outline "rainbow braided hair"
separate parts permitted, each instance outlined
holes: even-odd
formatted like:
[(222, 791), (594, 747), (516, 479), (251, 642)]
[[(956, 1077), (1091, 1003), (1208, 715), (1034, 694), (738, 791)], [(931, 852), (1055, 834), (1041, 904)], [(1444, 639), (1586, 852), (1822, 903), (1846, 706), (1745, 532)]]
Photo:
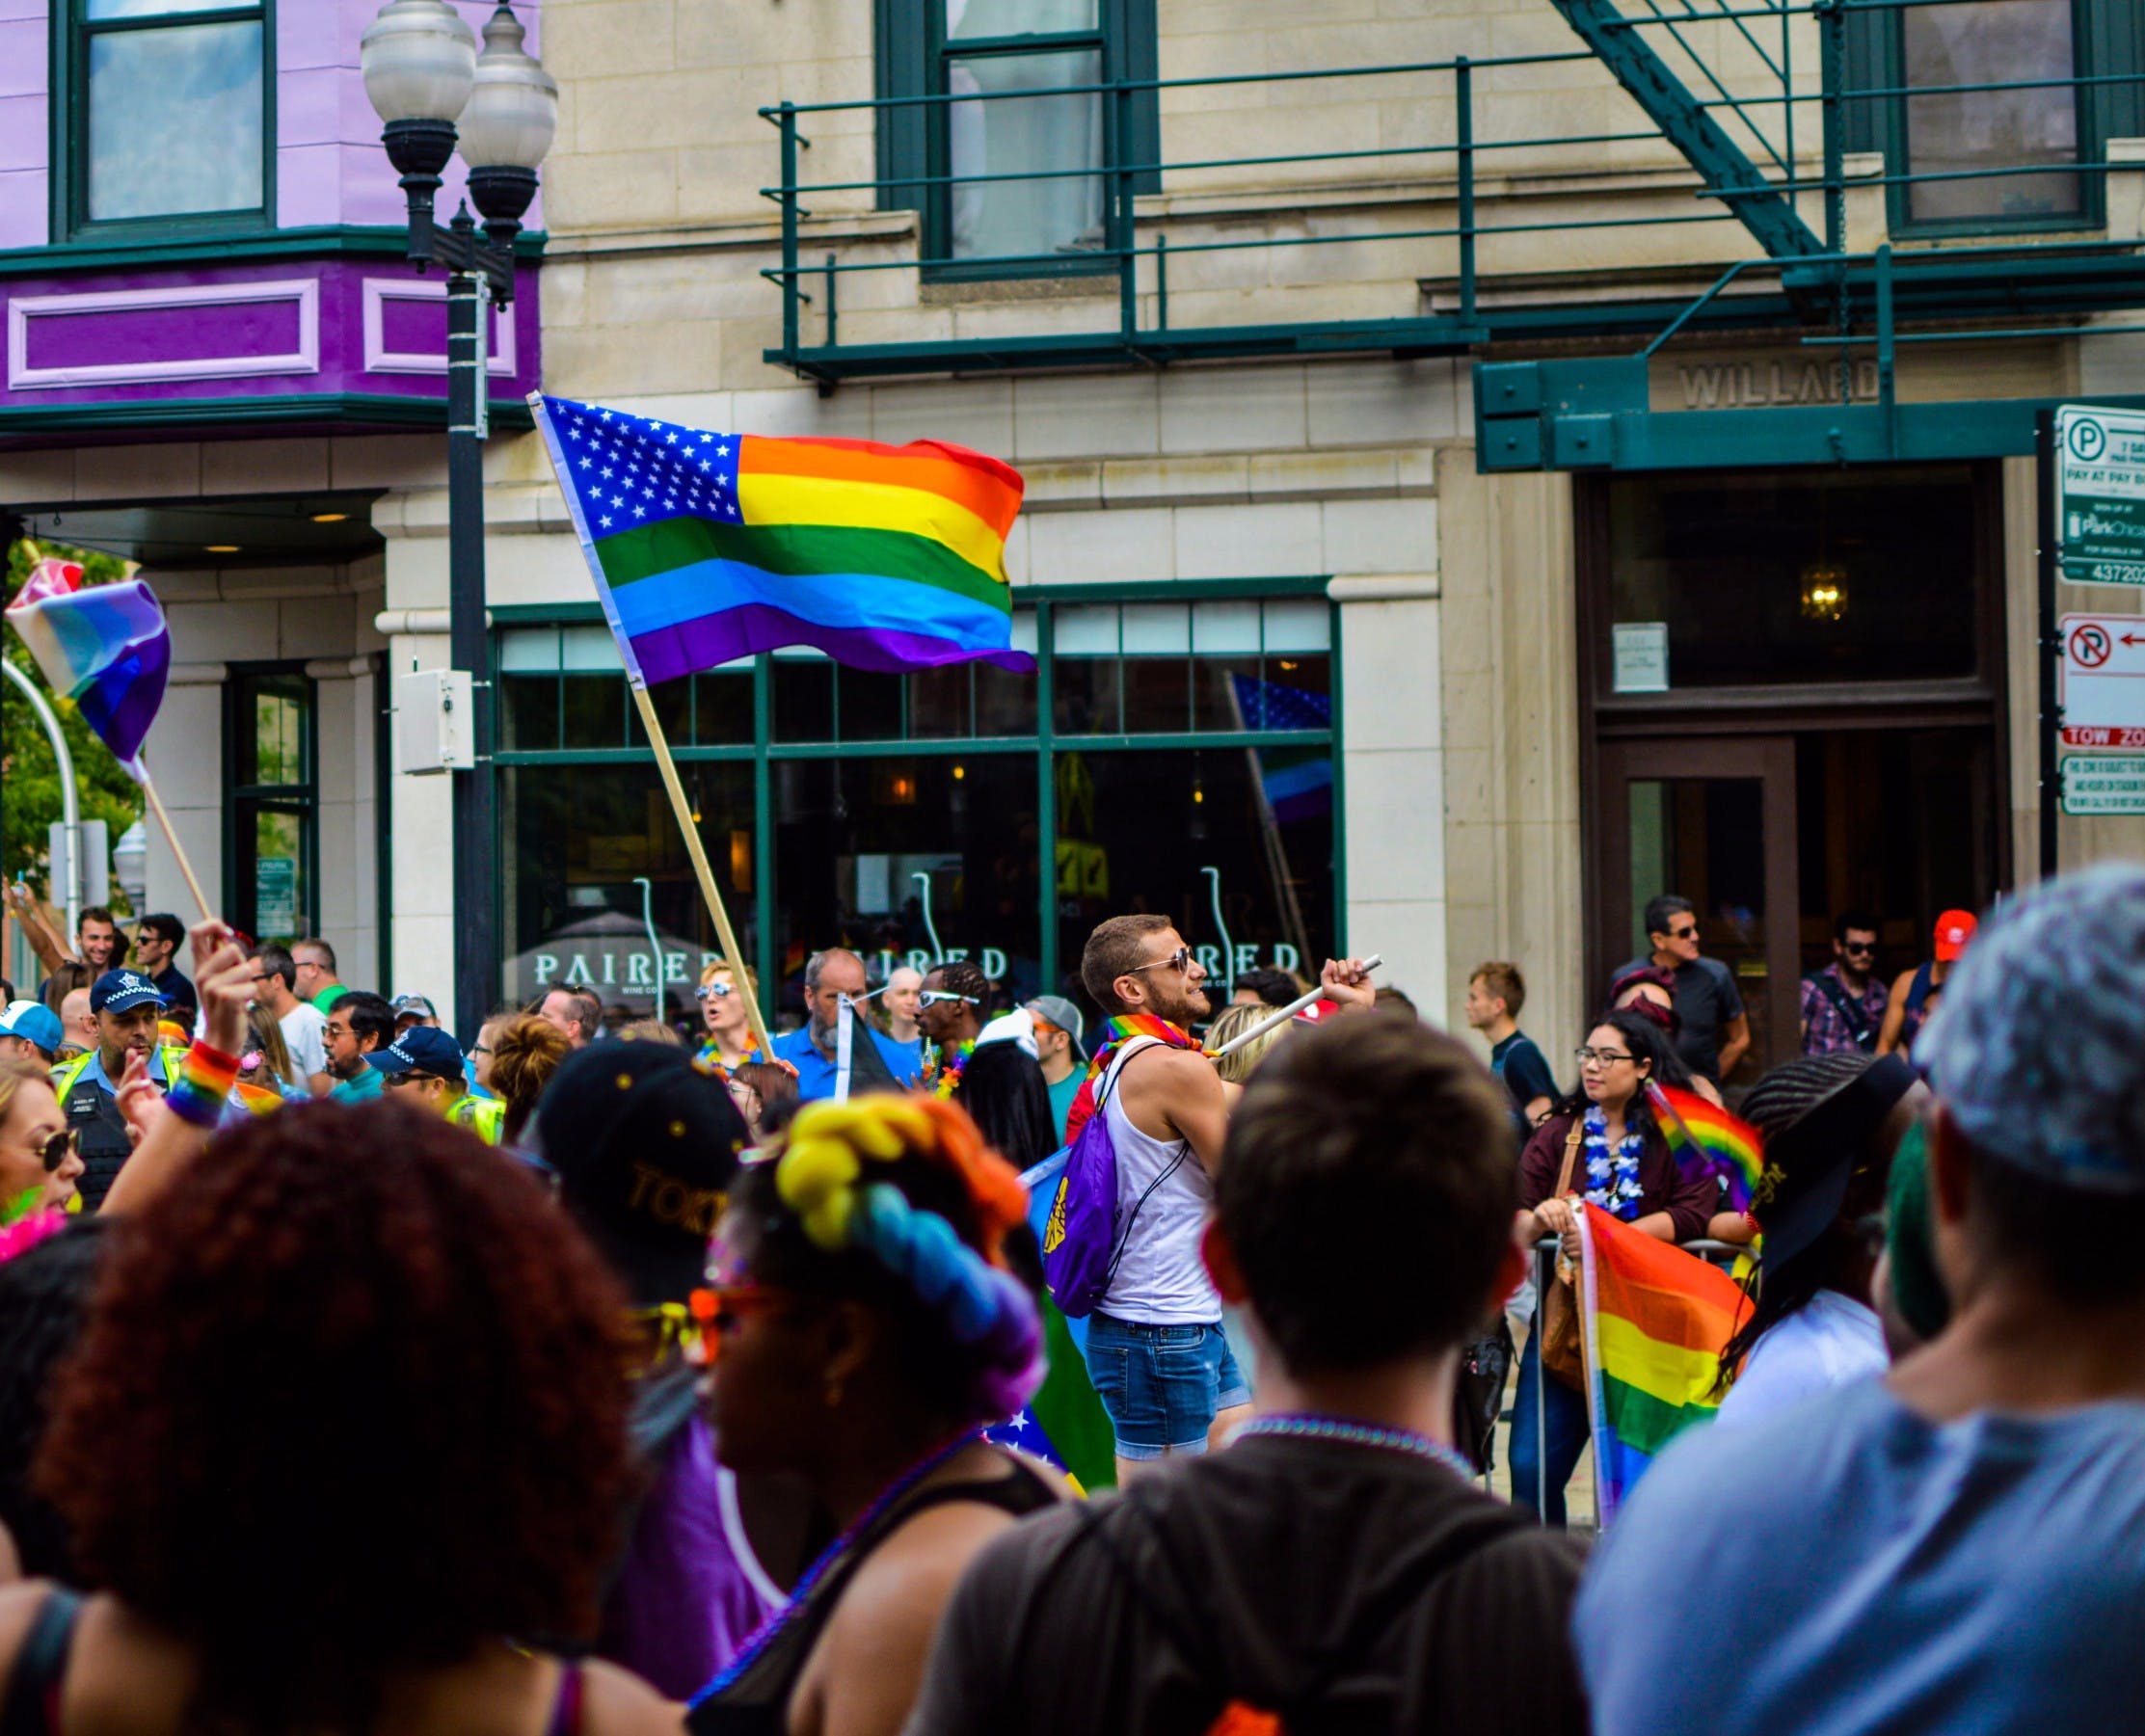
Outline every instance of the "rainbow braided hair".
[[(822, 1251), (862, 1250), (911, 1288), (946, 1323), (957, 1343), (975, 1352), (979, 1363), (972, 1388), (978, 1417), (991, 1421), (1016, 1415), (1041, 1384), (1044, 1369), (1041, 1323), (1034, 1298), (1004, 1264), (1005, 1231), (1027, 1219), (1028, 1196), (1011, 1166), (987, 1146), (968, 1116), (949, 1103), (876, 1093), (847, 1104), (813, 1103), (793, 1118), (774, 1177), (778, 1196), (795, 1214), (808, 1240)], [(965, 1185), (979, 1222), (981, 1251), (965, 1243), (946, 1218), (917, 1208), (892, 1183), (867, 1180), (867, 1164), (896, 1161), (917, 1157), (954, 1173)]]

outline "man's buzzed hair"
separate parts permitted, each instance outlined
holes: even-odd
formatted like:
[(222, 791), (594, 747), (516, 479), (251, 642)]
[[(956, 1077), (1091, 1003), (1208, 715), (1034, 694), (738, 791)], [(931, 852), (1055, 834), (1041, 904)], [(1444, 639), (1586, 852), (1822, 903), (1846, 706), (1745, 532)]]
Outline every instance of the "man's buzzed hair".
[(1084, 949), (1080, 976), (1088, 993), (1106, 1012), (1118, 1012), (1122, 1008), (1113, 987), (1116, 979), (1146, 962), (1144, 938), (1174, 926), (1170, 918), (1147, 912), (1109, 918), (1094, 928)]

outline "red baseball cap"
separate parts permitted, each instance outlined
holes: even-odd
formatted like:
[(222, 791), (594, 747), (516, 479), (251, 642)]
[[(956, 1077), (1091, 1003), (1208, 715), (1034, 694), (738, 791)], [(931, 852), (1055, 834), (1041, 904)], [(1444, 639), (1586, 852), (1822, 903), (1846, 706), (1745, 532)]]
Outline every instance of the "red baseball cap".
[(1941, 914), (1935, 925), (1934, 936), (1935, 946), (1934, 954), (1937, 962), (1952, 962), (1960, 956), (1976, 931), (1977, 920), (1972, 913), (1953, 908)]

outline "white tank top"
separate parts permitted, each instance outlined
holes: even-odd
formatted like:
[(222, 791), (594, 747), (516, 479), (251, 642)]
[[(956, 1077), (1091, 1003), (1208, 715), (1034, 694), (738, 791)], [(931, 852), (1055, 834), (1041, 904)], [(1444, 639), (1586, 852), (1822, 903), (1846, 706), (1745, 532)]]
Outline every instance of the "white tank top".
[(1183, 1140), (1160, 1141), (1135, 1127), (1123, 1109), (1117, 1076), (1132, 1057), (1159, 1044), (1153, 1039), (1124, 1047), (1098, 1086), (1108, 1093), (1103, 1108), (1117, 1162), (1117, 1237), (1124, 1239), (1122, 1257), (1099, 1310), (1123, 1321), (1145, 1324), (1209, 1324), (1221, 1321), (1221, 1301), (1206, 1274), (1198, 1250), (1213, 1193), (1212, 1178)]

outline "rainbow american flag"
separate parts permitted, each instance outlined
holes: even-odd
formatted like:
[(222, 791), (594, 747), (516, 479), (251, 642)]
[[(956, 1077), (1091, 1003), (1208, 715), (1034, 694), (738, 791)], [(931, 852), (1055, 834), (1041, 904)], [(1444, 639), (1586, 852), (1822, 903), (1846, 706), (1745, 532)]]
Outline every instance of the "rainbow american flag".
[(1720, 1402), (1715, 1394), (1720, 1354), (1751, 1308), (1749, 1299), (1728, 1275), (1696, 1256), (1646, 1234), (1590, 1204), (1579, 1213), (1583, 1331), (1591, 1426), (1602, 1518), (1607, 1523), (1662, 1448), (1684, 1429), (1711, 1420)]
[(1010, 645), (1011, 603), (1003, 552), (1024, 494), (1021, 474), (1000, 461), (953, 444), (924, 441), (900, 446), (845, 439), (779, 439), (707, 431), (541, 394), (529, 397), (630, 680), (643, 687), (783, 646), (810, 645), (853, 667), (896, 672), (979, 658), (1026, 672), (1034, 662)]

